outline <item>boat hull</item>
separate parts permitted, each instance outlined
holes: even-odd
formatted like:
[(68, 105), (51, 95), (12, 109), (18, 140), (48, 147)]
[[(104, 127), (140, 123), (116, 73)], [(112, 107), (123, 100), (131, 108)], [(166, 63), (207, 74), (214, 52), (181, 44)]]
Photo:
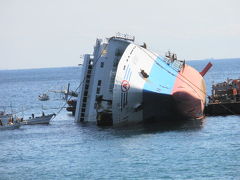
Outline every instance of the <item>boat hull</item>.
[(55, 114), (50, 114), (52, 115), (40, 116), (42, 117), (31, 118), (27, 120), (23, 120), (21, 123), (25, 125), (29, 125), (40, 124), (49, 124), (51, 119), (54, 115)]
[(181, 116), (182, 118), (182, 116), (176, 108), (175, 103), (173, 96), (165, 94), (162, 94), (154, 92), (147, 91), (143, 91), (143, 121), (145, 122), (149, 122), (149, 121), (165, 123), (170, 122), (175, 122)]
[(12, 124), (6, 124), (2, 126), (0, 126), (0, 130), (11, 130), (20, 128), (21, 124), (19, 123), (14, 123)]
[(200, 119), (204, 117), (203, 114), (205, 102), (205, 83), (203, 78), (200, 73), (190, 66), (184, 63), (182, 67), (176, 68), (174, 63), (167, 63), (165, 59), (141, 47), (131, 44), (124, 53), (118, 65), (115, 82), (113, 97), (113, 125), (144, 121), (147, 122), (152, 120), (162, 122), (171, 122), (192, 119)]
[(200, 119), (204, 118), (204, 110), (206, 102), (206, 88), (205, 81), (199, 72), (195, 70), (195, 69), (188, 65), (185, 65), (185, 66), (178, 74), (176, 78), (172, 92), (172, 95), (175, 101), (177, 109), (182, 114), (187, 118), (192, 119)]

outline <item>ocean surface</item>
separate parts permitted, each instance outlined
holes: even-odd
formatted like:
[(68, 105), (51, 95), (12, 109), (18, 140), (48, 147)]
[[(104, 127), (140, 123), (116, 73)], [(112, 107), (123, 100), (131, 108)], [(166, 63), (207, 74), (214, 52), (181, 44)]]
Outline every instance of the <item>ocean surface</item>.
[[(240, 116), (233, 115), (229, 116), (207, 117), (201, 121), (194, 121), (172, 128), (139, 125), (134, 127), (114, 128), (110, 127), (106, 128), (98, 127), (94, 123), (88, 122), (80, 124), (74, 122), (74, 117), (64, 109), (47, 125), (41, 125), (23, 126), (15, 130), (0, 131), (0, 180), (11, 179), (25, 180), (32, 179), (36, 180), (51, 179), (154, 179), (223, 179), (240, 179)], [(66, 89), (68, 83), (70, 83), (70, 89), (74, 90), (79, 86), (80, 67), (69, 67), (67, 68), (54, 68), (19, 70), (0, 70), (0, 110), (5, 110), (27, 118), (33, 113), (39, 116), (44, 110), (45, 114), (56, 112), (64, 105), (61, 94), (49, 91)], [(221, 82), (229, 78), (240, 78), (240, 59), (228, 59), (224, 60), (211, 60), (213, 67), (205, 77), (207, 85), (207, 92), (210, 96), (212, 82)], [(210, 60), (193, 61), (187, 62), (200, 71)], [(39, 101), (37, 96), (45, 92), (50, 95), (50, 100), (45, 102)]]

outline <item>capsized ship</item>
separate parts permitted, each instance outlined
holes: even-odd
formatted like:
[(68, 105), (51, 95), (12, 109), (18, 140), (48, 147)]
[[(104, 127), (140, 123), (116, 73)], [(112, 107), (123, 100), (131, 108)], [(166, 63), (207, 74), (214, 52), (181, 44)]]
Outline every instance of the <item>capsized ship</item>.
[(97, 38), (93, 54), (85, 54), (82, 66), (82, 72), (76, 109), (75, 122), (88, 121), (96, 121), (98, 125), (118, 125), (141, 122), (160, 121), (178, 121), (182, 119), (200, 119), (204, 117), (205, 98), (206, 98), (205, 82), (203, 77), (211, 66), (211, 64), (207, 65), (202, 72), (199, 72), (192, 67), (186, 64), (185, 61), (178, 60), (176, 55), (169, 52), (164, 56), (160, 56), (152, 51), (148, 50), (145, 43), (141, 46), (134, 43), (134, 37), (130, 37), (126, 35), (119, 35), (103, 40)]

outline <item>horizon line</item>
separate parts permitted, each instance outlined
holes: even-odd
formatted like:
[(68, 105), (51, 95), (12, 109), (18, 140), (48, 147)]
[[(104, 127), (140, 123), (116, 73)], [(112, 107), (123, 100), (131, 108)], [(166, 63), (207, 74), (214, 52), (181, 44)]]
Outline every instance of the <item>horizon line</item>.
[[(77, 67), (81, 67), (78, 65), (74, 66), (74, 65), (70, 66), (57, 66), (41, 67), (30, 67), (14, 68), (5, 68), (1, 69), (0, 67), (0, 71), (16, 70), (23, 70), (38, 69), (42, 69), (57, 68), (62, 68)], [(225, 60), (229, 59), (234, 60), (240, 60), (240, 57), (236, 58), (225, 58), (217, 59), (212, 57), (212, 58), (201, 59), (197, 59), (185, 60), (188, 61), (202, 61), (206, 60), (204, 61), (209, 60)]]

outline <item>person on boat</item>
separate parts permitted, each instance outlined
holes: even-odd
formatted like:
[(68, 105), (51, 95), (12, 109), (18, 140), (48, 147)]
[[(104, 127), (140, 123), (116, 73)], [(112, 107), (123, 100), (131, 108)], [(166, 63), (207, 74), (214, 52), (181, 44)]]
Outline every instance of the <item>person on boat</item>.
[(10, 117), (8, 121), (8, 124), (12, 125), (13, 123), (13, 117)]
[(32, 114), (32, 118), (34, 118), (34, 114)]
[(42, 112), (42, 116), (45, 116), (45, 114), (46, 113)]

